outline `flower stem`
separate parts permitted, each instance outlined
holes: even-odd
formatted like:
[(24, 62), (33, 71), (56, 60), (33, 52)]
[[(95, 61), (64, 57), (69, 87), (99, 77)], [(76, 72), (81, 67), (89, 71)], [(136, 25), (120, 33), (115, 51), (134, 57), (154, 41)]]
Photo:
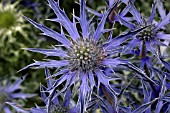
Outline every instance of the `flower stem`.
[(142, 49), (140, 54), (141, 58), (146, 58), (146, 42), (144, 40), (142, 43)]
[[(146, 58), (146, 42), (144, 40), (142, 43), (142, 48), (140, 56), (141, 56), (141, 60), (143, 58)], [(144, 66), (144, 70), (147, 76), (149, 76), (149, 71), (146, 64)], [(155, 91), (153, 92), (157, 92), (157, 91), (152, 83), (150, 83), (151, 88)]]
[(111, 105), (113, 105), (113, 103), (112, 99), (110, 95), (106, 90), (105, 86), (102, 84), (100, 85), (103, 92), (106, 97), (106, 98)]

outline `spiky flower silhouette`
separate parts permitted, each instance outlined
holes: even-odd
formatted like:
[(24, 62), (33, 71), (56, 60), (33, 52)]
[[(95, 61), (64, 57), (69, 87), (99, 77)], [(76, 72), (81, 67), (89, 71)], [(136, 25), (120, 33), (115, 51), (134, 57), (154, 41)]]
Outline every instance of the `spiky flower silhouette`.
[[(168, 46), (162, 42), (165, 40), (169, 41), (170, 37), (170, 34), (168, 34), (164, 33), (165, 28), (165, 24), (166, 25), (170, 23), (170, 11), (166, 16), (165, 10), (161, 7), (163, 7), (161, 4), (161, 0), (155, 0), (153, 4), (152, 5), (152, 11), (150, 15), (150, 17), (146, 18), (147, 17), (142, 17), (140, 13), (136, 8), (134, 5), (134, 1), (130, 1), (126, 9), (133, 15), (133, 19), (127, 21), (127, 20), (119, 16), (118, 17), (121, 23), (133, 30), (138, 28), (142, 26), (149, 26), (148, 28), (140, 32), (140, 33), (133, 37), (130, 37), (122, 39), (115, 39), (119, 44), (129, 39), (129, 38), (133, 39), (124, 47), (124, 52), (129, 49), (130, 50), (134, 49), (135, 47), (139, 46), (141, 54), (144, 56), (142, 57), (146, 57), (146, 52), (149, 51), (158, 56), (156, 48), (156, 46)], [(158, 10), (161, 17), (161, 21), (159, 22), (158, 23), (155, 19), (157, 6), (158, 6)], [(134, 20), (136, 21), (133, 21)]]
[[(27, 98), (30, 98), (37, 95), (33, 94), (26, 94), (19, 91), (21, 88), (20, 89), (20, 84), (21, 84), (23, 80), (21, 79), (19, 79), (15, 81), (14, 84), (8, 83), (5, 85), (1, 82), (0, 91), (0, 109), (1, 113), (3, 111), (6, 113), (10, 113), (11, 111), (9, 107), (6, 103), (7, 102), (15, 102), (15, 100), (19, 99), (23, 99), (23, 100)], [(26, 76), (24, 76), (23, 78), (24, 80)]]
[[(163, 6), (162, 0), (155, 0), (152, 5), (152, 11), (149, 17), (142, 17), (140, 13), (136, 8), (134, 4), (134, 1), (129, 1), (129, 2), (126, 7), (126, 11), (123, 12), (121, 16), (117, 15), (117, 19), (124, 25), (128, 27), (128, 28), (132, 30), (140, 28), (142, 26), (150, 26), (136, 35), (132, 37), (119, 37), (112, 40), (112, 42), (114, 42), (118, 45), (119, 45), (128, 40), (131, 40), (124, 46), (123, 53), (124, 53), (135, 48), (139, 48), (140, 52), (140, 56), (144, 59), (147, 57), (147, 53), (150, 52), (153, 54), (151, 55), (155, 55), (158, 60), (165, 66), (168, 71), (170, 71), (170, 64), (164, 60), (160, 51), (160, 47), (162, 46), (166, 47), (170, 46), (163, 42), (165, 42), (165, 41), (169, 42), (170, 36), (170, 34), (165, 33), (166, 27), (170, 22), (170, 13), (169, 11), (166, 15), (166, 11)], [(125, 14), (126, 15), (128, 10), (133, 15), (132, 19), (128, 19), (127, 21)], [(156, 12), (157, 8), (160, 16), (160, 21), (158, 22), (156, 18)], [(111, 48), (115, 46), (112, 44), (109, 45), (110, 49)]]
[[(45, 104), (45, 106), (38, 106), (38, 105), (35, 107), (28, 109), (27, 107), (27, 109), (22, 107), (22, 106), (11, 102), (7, 102), (7, 104), (8, 104), (14, 108), (16, 109), (16, 111), (25, 113), (29, 112), (34, 113), (47, 113), (48, 101), (48, 96), (46, 92), (46, 90), (51, 89), (53, 87), (53, 83), (56, 81), (52, 78), (51, 79), (52, 74), (51, 76), (49, 69), (48, 71), (48, 68), (45, 68), (45, 72), (46, 78), (48, 78), (46, 82), (47, 82), (47, 86), (41, 85), (40, 86), (41, 99), (42, 99)], [(52, 101), (52, 105), (50, 107), (51, 111), (50, 112), (54, 113), (58, 112), (56, 113), (78, 113), (79, 109), (79, 108), (74, 105), (70, 105), (71, 95), (71, 91), (69, 87), (65, 93), (65, 95), (60, 95), (55, 97)], [(63, 99), (62, 103), (59, 103), (62, 101), (57, 97), (61, 96)]]
[[(47, 19), (53, 21), (58, 22), (65, 28), (69, 35), (65, 35), (61, 26), (61, 34), (41, 24), (39, 24), (32, 20), (24, 16), (29, 22), (42, 31), (44, 35), (48, 36), (56, 40), (62, 44), (55, 46), (51, 49), (47, 49), (29, 48), (25, 49), (34, 52), (38, 52), (44, 54), (48, 56), (56, 56), (60, 60), (53, 60), (49, 59), (46, 61), (36, 61), (22, 69), (20, 71), (31, 67), (42, 68), (48, 67), (49, 68), (56, 68), (57, 72), (53, 76), (58, 78), (53, 84), (52, 88), (45, 91), (49, 93), (47, 105), (47, 112), (50, 112), (51, 105), (54, 98), (61, 93), (65, 92), (68, 88), (72, 87), (77, 88), (76, 90), (78, 94), (78, 102), (77, 104), (80, 108), (80, 112), (83, 113), (86, 111), (87, 104), (91, 99), (92, 93), (94, 90), (94, 88), (97, 88), (97, 93), (102, 84), (108, 89), (109, 89), (111, 93), (114, 97), (116, 103), (116, 98), (117, 94), (110, 86), (109, 82), (119, 78), (109, 77), (104, 72), (104, 68), (110, 68), (111, 71), (113, 67), (120, 65), (131, 65), (128, 67), (132, 68), (152, 82), (154, 82), (146, 76), (144, 72), (138, 69), (131, 64), (127, 61), (122, 60), (118, 57), (113, 59), (114, 52), (105, 45), (111, 44), (113, 43), (109, 41), (104, 43), (100, 39), (103, 34), (113, 29), (105, 29), (104, 26), (107, 18), (111, 10), (115, 7), (118, 2), (116, 2), (109, 8), (105, 11), (100, 22), (97, 26), (96, 30), (92, 31), (91, 27), (91, 23), (94, 18), (87, 20), (86, 9), (85, 10), (86, 4), (86, 0), (80, 0), (80, 17), (76, 17), (73, 12), (73, 22), (69, 20), (64, 11), (59, 8), (59, 2), (55, 2), (54, 0), (48, 0), (49, 5), (54, 11), (58, 18), (52, 19)], [(143, 30), (148, 27), (143, 27), (145, 28), (140, 28), (136, 30), (132, 31), (120, 36), (123, 37), (132, 36)], [(76, 22), (75, 17), (80, 24), (81, 28), (81, 36), (76, 26)], [(65, 83), (64, 87), (57, 92), (62, 83)], [(79, 84), (79, 87), (76, 85)]]

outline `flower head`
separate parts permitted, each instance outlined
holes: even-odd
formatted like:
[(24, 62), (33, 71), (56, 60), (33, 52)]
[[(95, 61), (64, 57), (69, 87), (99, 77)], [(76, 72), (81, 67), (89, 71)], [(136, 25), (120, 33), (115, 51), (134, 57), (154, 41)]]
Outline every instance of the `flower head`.
[[(46, 35), (56, 40), (62, 44), (55, 46), (51, 49), (47, 49), (27, 48), (27, 50), (34, 52), (38, 52), (44, 54), (48, 56), (56, 56), (60, 58), (60, 60), (52, 60), (50, 59), (45, 62), (43, 61), (36, 61), (33, 63), (20, 70), (26, 69), (31, 67), (42, 68), (48, 67), (49, 68), (55, 68), (59, 71), (51, 76), (57, 77), (62, 76), (56, 80), (53, 84), (51, 89), (46, 90), (46, 92), (49, 92), (48, 101), (49, 103), (46, 111), (50, 112), (50, 104), (54, 98), (61, 93), (66, 92), (70, 87), (78, 85), (80, 86), (76, 90), (78, 94), (78, 106), (80, 106), (80, 112), (83, 113), (86, 111), (87, 103), (91, 100), (92, 92), (94, 91), (98, 91), (101, 84), (110, 90), (111, 94), (116, 98), (117, 93), (111, 88), (109, 82), (112, 80), (118, 79), (116, 78), (108, 77), (104, 72), (104, 68), (110, 68), (111, 71), (113, 67), (115, 67), (119, 65), (129, 63), (126, 61), (121, 60), (118, 58), (111, 58), (114, 54), (111, 49), (107, 48), (107, 45), (112, 43), (111, 41), (105, 42), (100, 41), (101, 36), (106, 32), (111, 31), (110, 29), (105, 29), (104, 26), (107, 18), (110, 12), (117, 3), (116, 2), (109, 8), (104, 13), (100, 22), (97, 26), (96, 30), (90, 32), (90, 25), (93, 18), (87, 20), (86, 9), (85, 10), (86, 4), (86, 0), (80, 0), (80, 17), (76, 17), (73, 12), (73, 22), (69, 20), (64, 11), (59, 8), (59, 2), (55, 2), (54, 0), (48, 0), (49, 5), (54, 11), (58, 18), (52, 19), (47, 19), (53, 21), (61, 23), (61, 34), (41, 24), (39, 24), (32, 20), (24, 16), (28, 21), (43, 32), (43, 35)], [(146, 28), (141, 28), (126, 34), (125, 34), (120, 37), (125, 37), (131, 35), (137, 34), (137, 33)], [(81, 35), (76, 27), (76, 23), (75, 18), (77, 19), (80, 24), (81, 28)], [(62, 28), (63, 26), (68, 32), (70, 38), (67, 38)], [(57, 90), (62, 83), (65, 83), (64, 87), (58, 92)], [(64, 47), (62, 50), (59, 46)], [(95, 87), (98, 90), (94, 90)]]
[[(65, 94), (61, 94), (57, 96), (55, 96), (53, 100), (51, 101), (53, 102), (49, 102), (48, 99), (48, 95), (46, 91), (52, 88), (53, 84), (56, 81), (52, 78), (50, 77), (53, 75), (51, 75), (49, 70), (46, 67), (45, 70), (45, 74), (47, 79), (48, 77), (47, 82), (47, 86), (41, 85), (40, 86), (41, 99), (42, 99), (45, 104), (45, 106), (41, 106), (35, 105), (37, 106), (29, 109), (27, 108), (28, 109), (21, 107), (21, 106), (11, 102), (7, 102), (7, 104), (8, 104), (15, 108), (17, 110), (15, 111), (21, 112), (28, 113), (26, 112), (37, 113), (47, 113), (47, 107), (50, 107), (50, 113), (78, 113), (79, 109), (74, 105), (70, 104), (71, 96), (71, 90), (68, 88)], [(59, 96), (61, 96), (63, 101), (61, 103), (61, 99), (59, 99)], [(48, 105), (49, 103), (50, 105), (50, 106)]]
[[(166, 15), (165, 11), (161, 8), (159, 7), (162, 7), (158, 5), (160, 2), (160, 0), (156, 1), (152, 4), (152, 11), (150, 15), (150, 17), (146, 18), (147, 17), (142, 17), (140, 13), (139, 13), (135, 7), (133, 2), (131, 0), (127, 6), (129, 11), (133, 16), (133, 18), (130, 22), (130, 20), (128, 21), (122, 19), (124, 18), (118, 17), (121, 22), (128, 27), (133, 30), (134, 29), (140, 28), (142, 26), (148, 26), (147, 28), (136, 35), (137, 36), (126, 38), (123, 42), (128, 39), (131, 38), (132, 40), (123, 48), (125, 48), (124, 51), (128, 50), (128, 49), (132, 50), (134, 48), (139, 46), (141, 54), (143, 54), (144, 46), (146, 50), (145, 52), (149, 51), (153, 53), (153, 54), (158, 56), (158, 55), (155, 48), (157, 47), (155, 46), (165, 46), (167, 45), (163, 43), (162, 40), (169, 40), (170, 36), (170, 34), (167, 34), (163, 32), (164, 30), (165, 24), (166, 26), (169, 22), (170, 24), (170, 13), (169, 13)], [(161, 17), (161, 21), (159, 22), (158, 22), (153, 18), (155, 18), (157, 6), (159, 6), (158, 8), (159, 12), (163, 12), (162, 13), (162, 14), (160, 13)], [(134, 18), (135, 22), (133, 21), (132, 21)], [(132, 23), (133, 22), (135, 23)]]
[(68, 68), (73, 71), (75, 70), (86, 71), (84, 72), (95, 69), (96, 66), (100, 64), (100, 63), (104, 58), (106, 56), (102, 47), (100, 47), (100, 45), (95, 42), (94, 39), (90, 39), (84, 38), (86, 39), (80, 38), (82, 39), (78, 39), (76, 43), (73, 42), (73, 45), (68, 49), (67, 54), (68, 56), (65, 58), (69, 60), (70, 67)]
[[(0, 57), (1, 61), (0, 64), (1, 66), (0, 71), (1, 75), (14, 75), (18, 69), (19, 67), (17, 63), (21, 60), (24, 55), (28, 56), (30, 55), (26, 50), (23, 55), (23, 51), (18, 49), (21, 48), (26, 47), (26, 44), (30, 44), (30, 45), (34, 43), (34, 41), (32, 41), (28, 40), (28, 35), (32, 34), (30, 32), (28, 29), (30, 29), (30, 25), (26, 23), (26, 21), (22, 16), (21, 14), (27, 10), (20, 9), (19, 1), (12, 3), (10, 1), (6, 0), (1, 0), (0, 5), (0, 54), (1, 52)], [(29, 32), (30, 34), (29, 34), (25, 32)], [(2, 2), (4, 1), (4, 3)], [(11, 65), (12, 63), (12, 67)]]
[(16, 32), (14, 33), (18, 32), (22, 35), (25, 36), (25, 35), (21, 33), (24, 33), (24, 30), (23, 29), (29, 26), (25, 25), (23, 25), (24, 21), (25, 21), (21, 15), (22, 12), (20, 11), (18, 11), (18, 7), (17, 6), (19, 2), (16, 2), (12, 4), (11, 2), (8, 2), (4, 4), (3, 3), (2, 1), (0, 4), (0, 29), (1, 27), (0, 31), (1, 41), (8, 37), (13, 38), (12, 35), (13, 35), (12, 33)]
[[(4, 86), (2, 85), (4, 84), (1, 84), (0, 89), (0, 111), (9, 112), (10, 110), (10, 109), (6, 103), (7, 102), (15, 102), (15, 99), (24, 99), (29, 98), (35, 96), (35, 94), (24, 94), (26, 93), (19, 92), (16, 90), (20, 90), (20, 84), (21, 84), (23, 80), (21, 79), (17, 79), (19, 80), (16, 80), (14, 84), (11, 84), (9, 83)], [(24, 80), (26, 76), (24, 76), (23, 78)]]

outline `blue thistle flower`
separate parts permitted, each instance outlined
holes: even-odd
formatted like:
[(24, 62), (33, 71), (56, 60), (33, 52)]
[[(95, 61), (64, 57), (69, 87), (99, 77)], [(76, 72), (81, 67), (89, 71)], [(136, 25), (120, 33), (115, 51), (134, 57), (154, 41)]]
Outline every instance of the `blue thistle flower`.
[[(119, 21), (126, 26), (133, 30), (141, 27), (142, 26), (149, 26), (149, 27), (139, 33), (135, 36), (134, 37), (130, 37), (122, 39), (117, 39), (118, 43), (121, 43), (129, 39), (133, 39), (123, 48), (125, 48), (124, 51), (125, 53), (128, 49), (131, 50), (139, 45), (141, 54), (143, 54), (143, 57), (145, 57), (147, 51), (149, 51), (153, 53), (155, 55), (159, 56), (157, 53), (156, 46), (167, 46), (160, 40), (169, 40), (170, 36), (170, 34), (166, 34), (161, 30), (164, 30), (165, 25), (169, 24), (170, 22), (170, 14), (169, 12), (166, 16), (165, 12), (161, 7), (160, 9), (159, 7), (159, 12), (164, 12), (163, 14), (160, 13), (162, 18), (160, 22), (158, 22), (155, 20), (154, 19), (156, 14), (156, 10), (157, 6), (159, 6), (157, 1), (155, 1), (152, 6), (152, 13), (151, 13), (149, 18), (147, 20), (146, 18), (141, 16), (141, 14), (137, 10), (134, 5), (134, 1), (130, 1), (126, 9), (133, 15), (133, 19), (128, 21), (123, 19), (122, 17), (118, 15)], [(135, 23), (132, 23), (132, 20), (135, 19)], [(142, 50), (147, 49), (144, 51)], [(162, 9), (162, 11), (160, 10)], [(159, 0), (158, 1), (160, 2)]]
[[(46, 87), (42, 85), (40, 85), (40, 88), (41, 98), (45, 104), (45, 106), (37, 106), (36, 104), (36, 107), (31, 108), (27, 109), (20, 106), (22, 105), (18, 105), (16, 104), (11, 102), (7, 102), (7, 104), (11, 105), (12, 107), (16, 109), (16, 111), (25, 113), (29, 112), (34, 113), (47, 113), (48, 101), (47, 91), (52, 88), (53, 84), (55, 81), (52, 77), (52, 76), (47, 68), (45, 68), (45, 74), (47, 79), (48, 77), (47, 82), (47, 87)], [(70, 103), (71, 97), (71, 92), (69, 88), (68, 88), (64, 96), (62, 95), (61, 95), (63, 99), (63, 101), (64, 102), (60, 103), (61, 100), (58, 99), (58, 96), (55, 96), (55, 97), (52, 101), (50, 108), (52, 110), (49, 112), (55, 113), (53, 112), (62, 113), (78, 113), (79, 109), (79, 108), (73, 105), (71, 107)]]
[[(104, 43), (100, 41), (101, 36), (105, 33), (113, 29), (104, 29), (105, 22), (110, 12), (118, 2), (116, 2), (104, 12), (102, 18), (95, 31), (90, 31), (90, 25), (93, 19), (87, 20), (86, 9), (85, 10), (86, 4), (86, 0), (80, 0), (80, 17), (76, 17), (73, 12), (73, 22), (69, 20), (64, 11), (59, 8), (59, 2), (55, 2), (54, 0), (48, 0), (49, 5), (54, 11), (58, 18), (52, 19), (47, 19), (53, 21), (58, 22), (65, 28), (69, 35), (65, 35), (63, 30), (61, 26), (61, 34), (41, 24), (39, 24), (32, 20), (24, 16), (24, 18), (36, 27), (42, 31), (44, 35), (48, 36), (56, 40), (62, 44), (55, 46), (51, 49), (47, 49), (29, 48), (25, 49), (34, 52), (38, 52), (44, 54), (48, 56), (55, 56), (60, 58), (60, 60), (52, 60), (50, 59), (46, 61), (36, 61), (20, 70), (21, 71), (28, 68), (32, 67), (41, 68), (55, 68), (59, 71), (52, 76), (59, 77), (59, 75), (63, 75), (53, 83), (52, 88), (47, 90), (49, 94), (48, 99), (47, 97), (48, 102), (47, 107), (47, 112), (50, 112), (51, 104), (54, 98), (58, 95), (68, 90), (69, 88), (77, 83), (80, 83), (80, 88), (76, 89), (79, 94), (78, 101), (78, 105), (80, 108), (80, 112), (83, 113), (86, 111), (87, 104), (91, 99), (92, 92), (94, 91), (94, 88), (97, 88), (97, 93), (100, 86), (103, 85), (108, 89), (116, 100), (117, 93), (111, 88), (109, 82), (116, 78), (109, 77), (105, 74), (103, 68), (110, 68), (111, 71), (112, 68), (122, 64), (123, 65), (129, 64), (129, 62), (121, 60), (118, 58), (111, 58), (114, 54), (111, 49), (109, 49), (107, 45), (115, 44), (110, 41)], [(136, 35), (140, 31), (145, 29), (145, 27), (127, 33), (120, 36), (120, 37), (124, 37)], [(76, 27), (76, 23), (75, 18), (77, 19), (80, 24), (81, 28), (81, 37)], [(138, 73), (145, 76), (145, 73), (139, 69), (135, 68), (135, 66), (131, 65), (129, 67), (134, 69), (138, 71)], [(65, 82), (66, 82), (63, 88), (58, 92), (56, 92), (59, 86)], [(58, 46), (64, 47), (62, 49), (58, 47)], [(146, 78), (153, 82), (153, 81), (147, 77)], [(68, 36), (69, 38), (65, 37)]]
[[(131, 40), (127, 43), (129, 44), (124, 45), (124, 50), (123, 48), (122, 53), (126, 53), (127, 51), (132, 50), (135, 48), (139, 48), (140, 50), (140, 56), (143, 58), (147, 57), (147, 53), (150, 52), (157, 57), (157, 58), (165, 67), (169, 72), (170, 70), (170, 65), (168, 62), (164, 61), (164, 59), (161, 54), (159, 48), (162, 46), (167, 47), (168, 45), (163, 41), (169, 41), (170, 37), (170, 34), (168, 34), (164, 32), (166, 27), (166, 25), (170, 23), (170, 11), (167, 15), (165, 9), (163, 8), (163, 4), (161, 0), (155, 0), (153, 4), (152, 5), (152, 11), (150, 15), (150, 17), (146, 18), (147, 17), (142, 17), (140, 13), (136, 8), (134, 5), (135, 0), (127, 2), (126, 8), (121, 12), (122, 13), (116, 15), (117, 20), (124, 25), (130, 29), (133, 30), (140, 28), (141, 26), (146, 27), (144, 26), (148, 26), (145, 30), (139, 31), (141, 32), (136, 35), (127, 37), (117, 37), (111, 41), (115, 43), (114, 45), (112, 44), (109, 45), (110, 48), (113, 48), (115, 44), (118, 45), (119, 45), (128, 40)], [(154, 19), (156, 14), (156, 9), (158, 9), (161, 21), (159, 22), (158, 22)], [(124, 15), (126, 15), (128, 11), (134, 16), (130, 19), (129, 18)]]
[[(19, 91), (18, 93), (18, 90), (20, 90), (20, 84), (21, 84), (23, 80), (21, 79), (19, 79), (15, 81), (14, 84), (11, 84), (10, 82), (7, 84), (3, 86), (3, 84), (1, 84), (0, 89), (0, 111), (4, 111), (6, 113), (10, 113), (11, 111), (9, 107), (6, 103), (7, 102), (15, 102), (15, 99), (23, 99), (23, 100), (27, 98), (30, 98), (37, 95), (33, 94), (26, 94)], [(24, 76), (23, 78), (24, 80), (26, 76)]]

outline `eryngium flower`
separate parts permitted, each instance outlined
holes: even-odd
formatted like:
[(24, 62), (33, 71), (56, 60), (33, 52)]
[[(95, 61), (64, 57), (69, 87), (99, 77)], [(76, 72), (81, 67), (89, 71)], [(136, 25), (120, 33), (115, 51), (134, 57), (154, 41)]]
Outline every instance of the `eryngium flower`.
[[(0, 84), (0, 109), (1, 113), (3, 111), (6, 113), (10, 113), (11, 111), (9, 107), (6, 103), (7, 102), (15, 102), (16, 99), (23, 99), (30, 98), (36, 95), (34, 94), (26, 94), (19, 91), (20, 89), (20, 84), (21, 84), (23, 80), (21, 79), (19, 79), (15, 81), (14, 84), (9, 83), (4, 86), (2, 85), (4, 84)], [(24, 80), (26, 76), (24, 76), (23, 78)]]
[[(17, 39), (13, 38), (14, 33), (20, 32), (19, 33), (26, 38), (27, 36), (27, 35), (24, 30), (24, 29), (29, 27), (29, 25), (24, 24), (24, 20), (25, 21), (23, 17), (21, 16), (22, 12), (21, 10), (19, 11), (18, 12), (18, 7), (16, 6), (20, 3), (18, 2), (16, 2), (12, 4), (13, 3), (9, 2), (3, 4), (3, 2), (1, 2), (0, 5), (0, 32), (1, 40), (0, 38), (1, 43), (0, 46), (2, 46), (3, 45), (5, 40), (9, 40), (9, 42), (13, 42)], [(9, 39), (6, 38), (8, 37)]]
[[(59, 71), (52, 76), (56, 76), (63, 75), (53, 83), (53, 87), (49, 90), (46, 91), (50, 93), (49, 94), (48, 101), (52, 103), (54, 97), (65, 91), (76, 83), (80, 83), (80, 88), (75, 90), (79, 92), (78, 102), (78, 106), (80, 106), (80, 112), (82, 113), (86, 111), (86, 107), (87, 103), (91, 100), (91, 95), (95, 86), (98, 90), (101, 84), (102, 84), (109, 89), (112, 94), (116, 98), (116, 93), (110, 86), (109, 82), (112, 80), (118, 78), (111, 78), (104, 74), (104, 68), (110, 68), (112, 71), (112, 67), (115, 67), (120, 64), (125, 64), (125, 61), (123, 61), (118, 58), (112, 58), (114, 52), (104, 46), (110, 44), (110, 42), (104, 43), (101, 41), (99, 41), (101, 36), (106, 32), (110, 31), (110, 29), (104, 29), (104, 26), (107, 16), (117, 3), (113, 4), (108, 10), (104, 12), (102, 18), (95, 31), (90, 31), (91, 21), (94, 19), (87, 20), (86, 9), (85, 11), (86, 4), (86, 0), (80, 0), (80, 17), (76, 17), (73, 12), (73, 22), (70, 21), (63, 10), (61, 10), (59, 6), (59, 2), (55, 2), (54, 0), (48, 0), (50, 6), (54, 11), (58, 18), (54, 19), (49, 19), (49, 20), (58, 22), (66, 29), (69, 34), (70, 39), (65, 37), (69, 35), (65, 35), (63, 30), (61, 26), (61, 34), (41, 24), (39, 24), (32, 20), (24, 16), (28, 21), (43, 32), (43, 35), (46, 35), (60, 42), (63, 45), (59, 45), (51, 49), (47, 49), (27, 48), (27, 50), (44, 54), (48, 56), (53, 56), (60, 57), (60, 60), (47, 60), (46, 62), (42, 61), (35, 61), (35, 63), (31, 64), (20, 70), (26, 69), (31, 67), (42, 68), (48, 67), (49, 68), (55, 68)], [(135, 31), (129, 32), (120, 37), (123, 37), (131, 36), (146, 28), (142, 28)], [(80, 24), (82, 30), (81, 37), (76, 27), (76, 23), (75, 18), (77, 19)], [(58, 86), (63, 83), (65, 83), (64, 87), (57, 93)], [(50, 112), (50, 104), (49, 102), (47, 112)], [(64, 49), (59, 48), (59, 46), (64, 47)]]
[[(52, 88), (53, 87), (53, 83), (56, 81), (52, 78), (50, 77), (52, 76), (47, 68), (46, 67), (45, 72), (46, 78), (48, 78), (46, 82), (47, 82), (47, 87), (42, 85), (40, 85), (40, 88), (41, 98), (45, 104), (45, 106), (41, 106), (35, 105), (37, 106), (29, 109), (28, 107), (27, 109), (22, 107), (23, 106), (14, 103), (8, 102), (6, 103), (8, 104), (14, 108), (15, 108), (16, 111), (24, 113), (47, 113), (47, 108), (49, 103), (48, 98), (46, 91), (47, 90)], [(50, 113), (78, 113), (79, 109), (79, 108), (74, 105), (70, 104), (71, 95), (71, 91), (69, 87), (64, 95), (58, 95), (60, 96), (64, 99), (62, 99), (63, 100), (61, 104), (61, 99), (59, 99), (58, 100), (58, 96), (55, 97), (50, 104), (51, 104), (50, 109), (51, 109)]]
[[(162, 40), (167, 40), (168, 42), (170, 38), (170, 34), (168, 34), (164, 33), (165, 24), (166, 25), (170, 23), (170, 12), (166, 15), (165, 11), (160, 7), (158, 3), (162, 0), (155, 0), (155, 1), (152, 5), (152, 11), (150, 15), (150, 17), (148, 17), (148, 19), (144, 17), (142, 17), (138, 10), (135, 8), (134, 3), (135, 0), (134, 1), (130, 1), (126, 9), (133, 15), (133, 19), (130, 21), (124, 20), (122, 17), (118, 16), (119, 20), (126, 26), (133, 30), (138, 28), (142, 26), (149, 26), (148, 28), (142, 31), (138, 34), (136, 36), (122, 39), (118, 39), (118, 38), (113, 41), (117, 40), (117, 43), (120, 44), (124, 42), (126, 40), (130, 38), (132, 39), (125, 47), (124, 52), (129, 49), (131, 50), (139, 45), (141, 54), (145, 54), (143, 51), (145, 47), (146, 51), (145, 52), (149, 51), (153, 53), (153, 54), (158, 56), (155, 48), (157, 47), (155, 46), (166, 46), (168, 45), (164, 44)], [(154, 19), (156, 14), (157, 4), (158, 6), (159, 12), (163, 12), (162, 13), (162, 14), (160, 13), (161, 17), (162, 17), (160, 22), (158, 22)], [(134, 19), (135, 21), (132, 20)], [(135, 23), (132, 23), (133, 22)]]
[[(129, 39), (133, 39), (132, 40), (128, 42), (128, 44), (124, 46), (124, 48), (123, 52), (126, 52), (127, 50), (131, 50), (137, 47), (138, 48), (139, 46), (141, 58), (145, 58), (146, 57), (146, 53), (149, 51), (159, 59), (159, 61), (161, 61), (167, 69), (169, 72), (170, 70), (170, 65), (168, 62), (164, 61), (160, 52), (159, 53), (159, 49), (161, 46), (168, 47), (168, 44), (165, 43), (166, 41), (169, 42), (170, 36), (170, 34), (168, 34), (164, 32), (166, 27), (166, 25), (170, 23), (170, 13), (169, 11), (167, 15), (166, 12), (163, 7), (162, 0), (155, 0), (153, 4), (152, 5), (152, 11), (149, 17), (148, 18), (144, 17), (141, 16), (141, 15), (134, 5), (135, 0), (134, 1), (130, 1), (126, 9), (128, 11), (133, 15), (133, 19), (129, 20), (127, 20), (118, 15), (117, 18), (126, 26), (133, 30), (138, 28), (142, 26), (149, 26), (149, 27), (142, 31), (140, 33), (133, 37), (123, 38), (119, 38), (119, 37), (113, 40), (115, 42), (119, 45), (120, 44)], [(155, 19), (157, 12), (156, 14), (156, 10), (157, 8), (160, 16), (160, 20), (161, 19), (158, 23), (157, 20)], [(110, 45), (111, 47), (113, 46), (111, 45)]]

